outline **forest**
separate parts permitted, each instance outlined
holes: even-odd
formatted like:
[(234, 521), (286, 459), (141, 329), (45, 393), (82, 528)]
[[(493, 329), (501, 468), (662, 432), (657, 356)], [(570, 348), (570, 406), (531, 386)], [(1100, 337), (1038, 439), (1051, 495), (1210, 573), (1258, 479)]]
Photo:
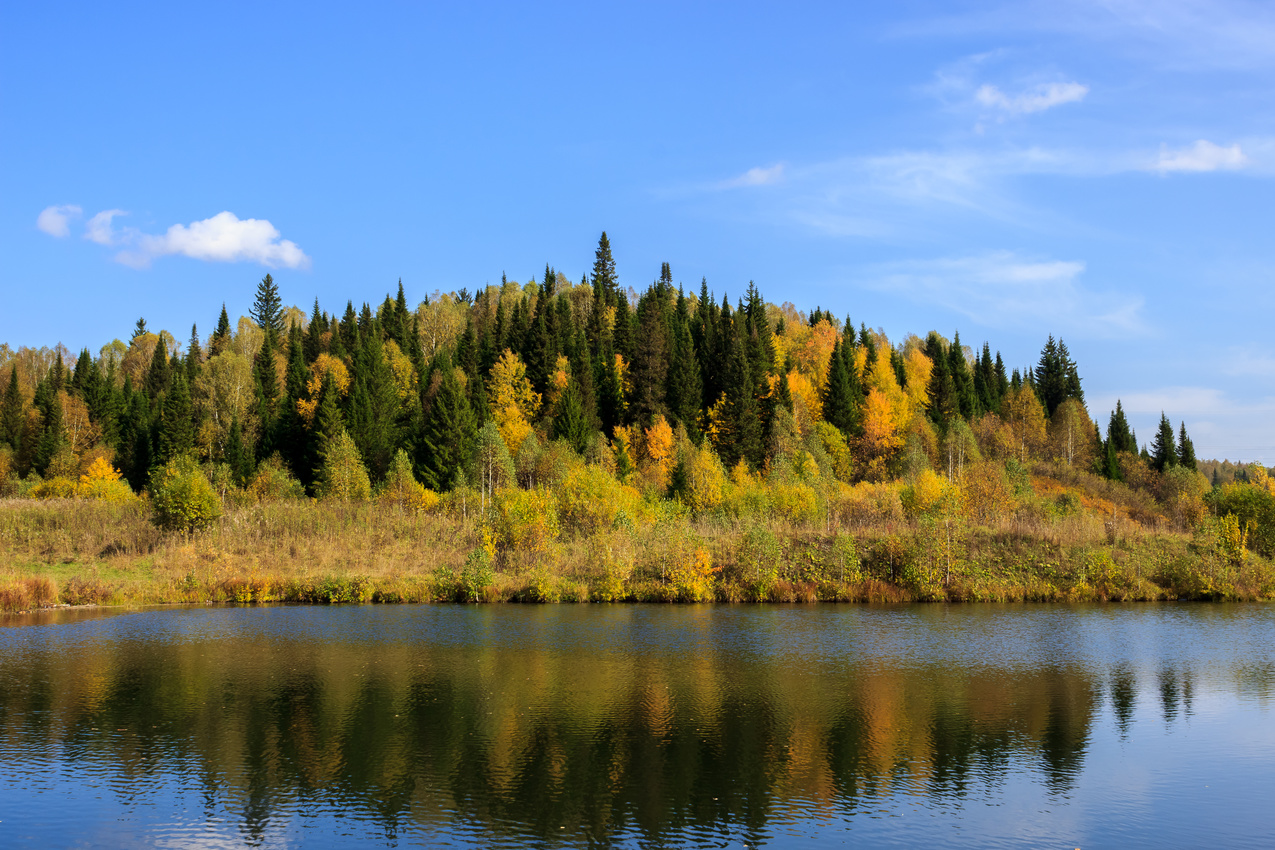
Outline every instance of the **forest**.
[(1118, 402), (1102, 428), (1087, 411), (1079, 370), (1062, 339), (1047, 338), (1034, 364), (1010, 368), (987, 341), (975, 349), (935, 331), (894, 341), (862, 322), (766, 301), (752, 283), (733, 305), (701, 281), (697, 293), (675, 284), (669, 264), (642, 293), (621, 286), (606, 233), (601, 234), (592, 270), (575, 282), (548, 266), (539, 280), (434, 294), (412, 308), (401, 285), (376, 308), (348, 301), (342, 313), (286, 307), (270, 274), (259, 282), (250, 314), (232, 323), (224, 307), (206, 339), (192, 326), (186, 343), (139, 318), (128, 342), (115, 339), (97, 352), (0, 347), (0, 609), (90, 602), (440, 600), (709, 601), (1265, 598), (1275, 595), (1275, 478), (1261, 465), (1197, 460), (1186, 426), (1164, 416), (1151, 440), (1140, 445)]

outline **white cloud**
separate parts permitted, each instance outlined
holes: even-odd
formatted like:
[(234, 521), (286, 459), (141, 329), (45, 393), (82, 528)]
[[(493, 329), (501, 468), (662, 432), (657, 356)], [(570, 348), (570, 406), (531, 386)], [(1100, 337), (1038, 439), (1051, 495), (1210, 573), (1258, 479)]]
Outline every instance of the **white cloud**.
[(1242, 151), (1238, 143), (1226, 148), (1205, 140), (1201, 139), (1186, 148), (1171, 150), (1166, 147), (1162, 148), (1155, 169), (1163, 173), (1170, 172), (1208, 172), (1220, 170), (1237, 170), (1249, 165), (1249, 160)]
[(1016, 95), (1010, 96), (994, 85), (986, 84), (980, 87), (975, 94), (976, 101), (986, 107), (997, 109), (1012, 115), (1040, 112), (1062, 104), (1081, 101), (1090, 90), (1087, 86), (1073, 82), (1054, 82), (1037, 85)]
[(780, 182), (784, 178), (785, 165), (781, 162), (767, 168), (755, 167), (750, 169), (740, 176), (719, 183), (718, 188), (724, 189), (770, 185)]
[(74, 205), (54, 205), (46, 208), (38, 215), (36, 224), (39, 229), (49, 235), (60, 238), (69, 236), (69, 219), (73, 217), (79, 217), (82, 213), (81, 207)]
[(224, 211), (210, 218), (184, 225), (173, 225), (162, 235), (145, 234), (134, 228), (115, 228), (112, 220), (127, 213), (117, 208), (96, 213), (87, 223), (84, 238), (101, 245), (122, 247), (115, 257), (118, 262), (138, 268), (147, 267), (156, 257), (179, 255), (210, 262), (256, 262), (269, 267), (308, 268), (311, 259), (292, 241), (281, 239), (281, 233), (266, 219), (240, 219), (229, 211)]
[(1146, 333), (1141, 314), (1142, 298), (1086, 290), (1077, 283), (1086, 268), (1083, 262), (1024, 258), (1006, 250), (983, 255), (895, 263), (879, 266), (867, 284), (871, 288), (898, 294), (918, 303), (942, 306), (985, 326), (1018, 328), (1029, 326), (1081, 335), (1115, 337)]
[(127, 215), (125, 211), (117, 209), (113, 209), (100, 212), (93, 216), (87, 224), (84, 238), (102, 245), (112, 245), (126, 238), (128, 234), (122, 234), (115, 231), (112, 226), (112, 219), (118, 216)]
[(127, 264), (145, 266), (154, 258), (166, 255), (183, 255), (194, 259), (216, 262), (257, 262), (269, 267), (304, 268), (309, 267), (310, 259), (293, 241), (280, 239), (281, 233), (267, 220), (239, 219), (230, 211), (224, 211), (212, 217), (186, 225), (173, 224), (163, 236), (141, 235), (137, 241), (135, 250), (123, 252), (118, 258)]

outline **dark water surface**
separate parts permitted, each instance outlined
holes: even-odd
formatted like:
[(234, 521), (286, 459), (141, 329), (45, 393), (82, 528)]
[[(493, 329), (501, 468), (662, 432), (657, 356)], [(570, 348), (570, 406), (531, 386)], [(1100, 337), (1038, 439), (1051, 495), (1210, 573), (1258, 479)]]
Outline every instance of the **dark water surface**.
[(1275, 840), (1275, 607), (1250, 605), (1028, 606), (525, 606), (497, 605), (210, 608), (47, 614), (0, 622), (0, 847), (448, 846), (453, 847), (804, 847), (813, 846), (1270, 847)]

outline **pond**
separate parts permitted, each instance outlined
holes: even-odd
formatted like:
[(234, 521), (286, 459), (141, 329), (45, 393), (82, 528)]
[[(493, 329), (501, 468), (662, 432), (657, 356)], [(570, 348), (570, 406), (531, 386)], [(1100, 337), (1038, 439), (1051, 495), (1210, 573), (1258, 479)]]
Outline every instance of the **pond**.
[(1275, 829), (1275, 607), (1255, 605), (1019, 606), (824, 606), (332, 606), (63, 611), (0, 619), (0, 843), (7, 847), (453, 846), (458, 847), (811, 847), (837, 844), (1066, 847), (1267, 846)]

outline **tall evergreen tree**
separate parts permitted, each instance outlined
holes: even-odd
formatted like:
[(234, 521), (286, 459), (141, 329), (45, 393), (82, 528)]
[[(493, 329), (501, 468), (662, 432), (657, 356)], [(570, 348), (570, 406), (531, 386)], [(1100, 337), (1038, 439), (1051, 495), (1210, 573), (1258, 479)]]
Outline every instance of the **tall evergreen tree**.
[(170, 363), (162, 332), (156, 344), (145, 380), (145, 391), (153, 406), (157, 403), (162, 395), (167, 392), (171, 379)]
[(462, 472), (471, 454), (478, 429), (468, 397), (456, 376), (456, 370), (447, 354), (442, 354), (436, 362), (433, 369), (442, 377), (438, 389), (422, 422), (416, 456), (417, 469), (424, 485), (438, 491), (449, 490), (458, 472)]
[(232, 331), (224, 302), (222, 307), (215, 331), (209, 340), (209, 353), (210, 357), (218, 355), (228, 347), (231, 340)]
[(202, 352), (196, 325), (192, 323), (191, 334), (184, 362), (184, 373), (188, 386), (193, 385), (202, 362)]
[(853, 434), (857, 427), (858, 413), (849, 370), (847, 369), (843, 342), (836, 340), (829, 361), (829, 370), (821, 398), (824, 420), (848, 436)]
[(1177, 447), (1177, 459), (1179, 465), (1189, 470), (1196, 471), (1198, 467), (1193, 444), (1188, 435), (1185, 428), (1185, 423), (1181, 421)]
[(250, 318), (265, 331), (268, 339), (277, 344), (285, 330), (282, 305), (278, 290), (270, 274), (266, 274), (258, 286), (253, 306), (250, 311)]
[(1162, 472), (1169, 467), (1176, 466), (1178, 462), (1178, 457), (1172, 425), (1162, 411), (1162, 416), (1158, 430), (1152, 442), (1150, 460), (1153, 467), (1158, 471)]
[(1126, 452), (1135, 454), (1139, 451), (1135, 436), (1130, 428), (1119, 399), (1116, 408), (1112, 413), (1108, 425), (1106, 442), (1112, 445), (1115, 453)]
[(164, 399), (160, 417), (157, 425), (156, 454), (155, 465), (161, 465), (191, 451), (194, 445), (193, 408), (184, 373), (179, 373), (173, 377), (170, 389)]
[(972, 421), (983, 409), (975, 390), (974, 377), (965, 358), (958, 330), (954, 335), (952, 343), (948, 348), (948, 370), (953, 384), (959, 415), (967, 421)]
[(21, 446), (22, 431), (25, 423), (24, 412), (24, 405), (20, 390), (16, 362), (11, 368), (8, 382), (3, 401), (3, 405), (0, 409), (0, 444), (8, 444), (16, 454)]

